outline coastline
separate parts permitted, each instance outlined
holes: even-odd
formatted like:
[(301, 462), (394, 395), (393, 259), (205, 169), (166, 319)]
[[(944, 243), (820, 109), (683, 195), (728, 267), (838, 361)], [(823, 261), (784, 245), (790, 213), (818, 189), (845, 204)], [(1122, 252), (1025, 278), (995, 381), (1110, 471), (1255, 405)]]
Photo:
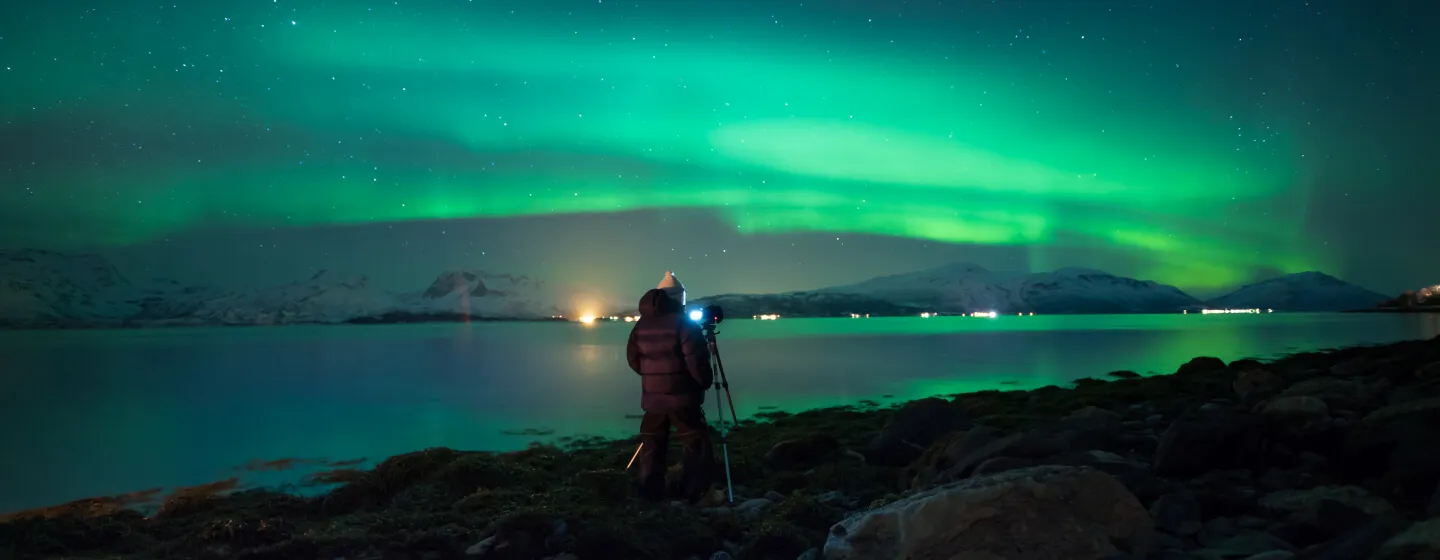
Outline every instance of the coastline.
[[(1078, 479), (1113, 492), (1105, 501), (1133, 506), (1121, 521), (1068, 510), (1068, 521), (1102, 525), (1114, 537), (1084, 549), (1064, 548), (1067, 558), (1100, 558), (1103, 549), (1242, 557), (1273, 551), (1314, 554), (1370, 543), (1360, 559), (1376, 551), (1396, 559), (1437, 541), (1394, 540), (1430, 526), (1418, 521), (1440, 514), (1440, 453), (1427, 434), (1440, 418), (1440, 340), (1436, 339), (1296, 354), (1268, 362), (1195, 357), (1172, 374), (1142, 377), (1124, 372), (1026, 391), (985, 391), (914, 401), (887, 409), (870, 402), (744, 421), (728, 438), (737, 504), (717, 507), (640, 503), (633, 498), (632, 474), (623, 471), (638, 439), (589, 439), (501, 454), (434, 449), (395, 456), (365, 471), (339, 464), (306, 482), (337, 487), (307, 499), (268, 490), (237, 490), (230, 480), (175, 492), (152, 514), (129, 509), (148, 495), (93, 499), (0, 517), (0, 553), (11, 547), (19, 556), (216, 558), (239, 556), (277, 558), (709, 558), (719, 550), (735, 558), (795, 558), (825, 550), (825, 557), (858, 558), (871, 538), (904, 539), (891, 509), (920, 500), (994, 508), (996, 497), (974, 489), (992, 487), (1065, 490)], [(891, 542), (944, 557), (955, 543)], [(1038, 531), (1010, 537), (1050, 548), (1068, 546)], [(1024, 501), (999, 505), (1003, 511), (1027, 511)]]
[[(145, 321), (127, 320), (112, 322), (78, 322), (35, 324), (20, 324), (0, 323), (0, 331), (54, 331), (75, 330), (80, 331), (185, 328), (243, 328), (299, 326), (323, 326), (452, 323), (579, 323), (573, 319), (553, 317), (486, 317), (452, 313), (420, 313), (400, 312), (372, 316), (358, 317), (342, 321), (298, 321), (292, 320), (268, 322), (232, 323), (178, 319), (149, 320)], [(1407, 309), (1371, 309), (1325, 312), (1320, 313), (1440, 313), (1440, 307)], [(1183, 312), (1161, 312), (1099, 313), (1049, 313), (1045, 316), (1179, 315)], [(831, 315), (812, 315), (799, 314), (780, 316), (787, 319), (862, 319), (843, 314)], [(929, 314), (929, 318), (972, 318), (970, 314), (957, 312), (937, 312)], [(918, 314), (872, 314), (862, 318), (917, 318)], [(609, 316), (621, 317), (623, 313), (597, 317), (595, 322), (624, 322)], [(748, 316), (737, 316), (727, 321), (761, 320)], [(1012, 316), (1007, 313), (998, 313), (998, 317)], [(1274, 313), (1318, 313), (1314, 312), (1278, 312)]]

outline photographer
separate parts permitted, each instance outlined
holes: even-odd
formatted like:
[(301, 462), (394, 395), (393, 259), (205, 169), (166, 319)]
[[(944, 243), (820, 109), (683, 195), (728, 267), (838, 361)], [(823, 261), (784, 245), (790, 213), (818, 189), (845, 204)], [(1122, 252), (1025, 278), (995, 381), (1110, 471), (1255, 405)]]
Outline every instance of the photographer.
[(703, 498), (710, 485), (714, 459), (713, 448), (702, 407), (706, 391), (712, 386), (713, 377), (708, 350), (702, 327), (684, 315), (685, 293), (683, 287), (671, 272), (667, 272), (657, 288), (646, 292), (639, 304), (640, 318), (632, 329), (627, 346), (628, 365), (642, 378), (641, 406), (644, 411), (640, 429), (642, 440), (639, 459), (640, 493), (643, 499), (658, 501), (665, 498), (666, 459), (670, 427), (674, 426), (684, 451), (680, 490), (685, 498), (693, 503)]

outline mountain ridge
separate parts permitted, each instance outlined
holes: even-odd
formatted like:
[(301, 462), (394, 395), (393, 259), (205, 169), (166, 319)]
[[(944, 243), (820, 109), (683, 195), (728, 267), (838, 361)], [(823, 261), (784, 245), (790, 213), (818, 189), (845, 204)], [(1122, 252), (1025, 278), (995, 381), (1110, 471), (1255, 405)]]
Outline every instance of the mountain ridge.
[(1143, 313), (1176, 312), (1201, 306), (1201, 301), (1172, 286), (1120, 276), (1092, 268), (1066, 267), (1049, 272), (1032, 273), (1008, 271), (992, 271), (973, 263), (959, 262), (907, 273), (882, 276), (852, 284), (823, 288), (821, 292), (861, 295), (903, 305), (945, 313), (963, 313), (978, 312), (1068, 314), (1083, 313)]
[(365, 275), (346, 275), (323, 269), (302, 280), (249, 290), (224, 290), (201, 286), (188, 286), (170, 279), (156, 279), (145, 285), (130, 282), (104, 256), (26, 249), (0, 253), (0, 328), (107, 328), (163, 326), (317, 324), (459, 320), (544, 320), (560, 314), (543, 281), (529, 276), (470, 270), (443, 270), (425, 290), (397, 292), (375, 288)]
[(1244, 285), (1230, 292), (1207, 301), (1207, 305), (1218, 308), (1262, 308), (1288, 312), (1316, 312), (1347, 311), (1373, 308), (1385, 301), (1388, 297), (1319, 271), (1305, 271), (1267, 279)]
[[(546, 281), (527, 275), (459, 269), (442, 270), (425, 288), (402, 292), (377, 289), (365, 275), (347, 275), (322, 268), (303, 280), (246, 290), (190, 286), (167, 278), (134, 283), (103, 256), (27, 249), (0, 252), (0, 328), (52, 328), (377, 323), (479, 320), (550, 320), (563, 315)], [(1252, 283), (1205, 302), (1169, 285), (1121, 276), (1092, 268), (1070, 266), (1047, 272), (992, 271), (974, 263), (956, 262), (916, 271), (878, 276), (858, 282), (810, 290), (768, 294), (717, 294), (694, 299), (692, 306), (719, 304), (733, 317), (774, 314), (793, 317), (906, 316), (928, 313), (963, 314), (978, 312), (1062, 314), (1175, 313), (1214, 307), (1275, 309), (1281, 311), (1344, 311), (1366, 303), (1373, 308), (1388, 298), (1317, 271), (1297, 273)]]

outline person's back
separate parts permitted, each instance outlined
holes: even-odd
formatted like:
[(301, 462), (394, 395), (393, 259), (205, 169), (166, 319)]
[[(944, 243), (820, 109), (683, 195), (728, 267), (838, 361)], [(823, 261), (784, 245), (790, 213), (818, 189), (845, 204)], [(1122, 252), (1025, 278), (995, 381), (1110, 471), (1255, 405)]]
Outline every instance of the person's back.
[(692, 501), (708, 488), (713, 452), (702, 408), (705, 391), (711, 387), (713, 380), (708, 349), (701, 326), (683, 316), (684, 291), (672, 274), (668, 272), (660, 286), (647, 292), (639, 302), (640, 318), (632, 329), (627, 346), (627, 358), (630, 368), (642, 378), (641, 408), (645, 411), (641, 424), (642, 443), (640, 465), (643, 497), (660, 500), (664, 494), (665, 458), (670, 426), (674, 425), (684, 447), (685, 456), (681, 491)]
[(710, 387), (711, 377), (708, 351), (701, 327), (684, 316), (682, 307), (660, 289), (654, 289), (646, 293), (640, 304), (640, 318), (633, 328), (627, 354), (632, 369), (642, 377), (642, 409), (648, 412), (666, 413), (703, 404), (705, 391)]

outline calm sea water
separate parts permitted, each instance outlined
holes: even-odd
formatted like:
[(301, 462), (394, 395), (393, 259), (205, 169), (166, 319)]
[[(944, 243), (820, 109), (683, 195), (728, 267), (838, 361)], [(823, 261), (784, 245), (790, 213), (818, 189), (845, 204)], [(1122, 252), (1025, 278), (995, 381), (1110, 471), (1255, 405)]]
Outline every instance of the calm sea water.
[[(47, 505), (84, 497), (204, 483), (240, 475), (247, 483), (275, 484), (296, 473), (248, 473), (239, 468), (251, 461), (285, 458), (370, 459), (436, 446), (466, 449), (509, 449), (568, 434), (628, 435), (638, 422), (639, 382), (624, 361), (627, 324), (457, 324), (97, 331), (1, 332), (0, 453), (0, 512)], [(993, 388), (1031, 388), (1124, 369), (1165, 374), (1196, 355), (1263, 358), (1298, 351), (1438, 336), (1440, 315), (1269, 314), (1265, 315), (1161, 315), (731, 321), (720, 326), (720, 348), (741, 416), (772, 408), (794, 411), (867, 399), (884, 401)], [(552, 436), (524, 435), (525, 430), (554, 431)]]

